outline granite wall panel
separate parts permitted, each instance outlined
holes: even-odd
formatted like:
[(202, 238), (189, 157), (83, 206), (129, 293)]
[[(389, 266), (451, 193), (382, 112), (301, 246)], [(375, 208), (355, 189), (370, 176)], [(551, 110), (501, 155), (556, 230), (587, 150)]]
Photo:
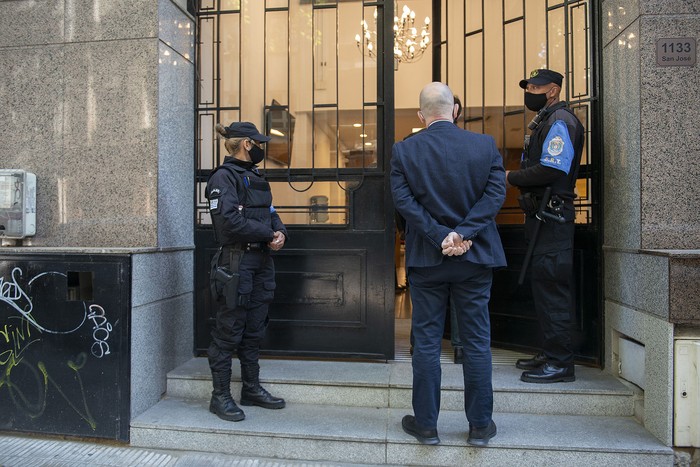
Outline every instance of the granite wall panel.
[(14, 47), (26, 45), (39, 45), (60, 43), (64, 42), (65, 14), (65, 0), (15, 0), (0, 2), (0, 47)]
[(640, 145), (641, 137), (639, 108), (640, 104), (640, 78), (638, 40), (639, 34), (639, 22), (635, 21), (617, 39), (606, 46), (603, 52), (603, 77), (605, 85), (603, 89), (604, 104), (604, 151), (605, 155), (602, 159), (604, 168), (603, 187), (603, 195), (604, 245), (622, 248), (640, 248), (641, 210), (639, 197), (640, 189)]
[(657, 316), (663, 319), (668, 319), (669, 311), (669, 271), (668, 258), (663, 256), (649, 255), (607, 250), (604, 261), (605, 277), (604, 284), (606, 300), (614, 301), (622, 305)]
[(698, 286), (700, 283), (700, 258), (684, 258), (672, 257), (670, 260), (670, 318), (672, 322), (695, 325), (700, 325), (700, 295), (698, 292)]
[(606, 300), (605, 305), (605, 344), (613, 349), (606, 354), (606, 367), (616, 375), (615, 350), (619, 333), (632, 338), (645, 346), (645, 379), (646, 385), (644, 393), (644, 427), (668, 446), (673, 444), (673, 325), (664, 320)]
[(191, 359), (193, 354), (193, 326), (192, 311), (194, 302), (192, 293), (188, 293), (133, 308), (131, 312), (132, 320), (131, 347), (131, 417), (135, 417), (159, 401), (166, 390), (167, 372)]
[(157, 37), (158, 25), (157, 11), (158, 7), (158, 0), (112, 0), (106, 1), (84, 0), (72, 0), (66, 2), (66, 40), (73, 42), (83, 42)]
[(640, 11), (639, 6), (640, 0), (604, 0), (601, 7), (602, 45), (606, 46), (626, 29), (635, 21), (638, 19)]
[(640, 20), (641, 120), (641, 206), (642, 218), (641, 227), (641, 247), (647, 249), (695, 249), (700, 245), (700, 191), (692, 189), (700, 178), (700, 134), (697, 123), (700, 119), (700, 106), (691, 104), (700, 102), (700, 66), (659, 66), (656, 62), (656, 41), (661, 38), (673, 38), (692, 37), (700, 44), (700, 15), (676, 15), (672, 16), (646, 16)]

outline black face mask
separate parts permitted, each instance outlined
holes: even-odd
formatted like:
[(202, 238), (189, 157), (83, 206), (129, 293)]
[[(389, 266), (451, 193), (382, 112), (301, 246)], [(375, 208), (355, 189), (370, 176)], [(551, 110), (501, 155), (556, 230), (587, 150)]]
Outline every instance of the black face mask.
[(263, 160), (264, 156), (264, 150), (257, 146), (258, 145), (253, 144), (253, 147), (248, 151), (252, 162), (257, 165), (259, 163)]
[(526, 107), (532, 111), (537, 112), (543, 108), (544, 108), (548, 100), (546, 94), (536, 94), (525, 92), (524, 102)]

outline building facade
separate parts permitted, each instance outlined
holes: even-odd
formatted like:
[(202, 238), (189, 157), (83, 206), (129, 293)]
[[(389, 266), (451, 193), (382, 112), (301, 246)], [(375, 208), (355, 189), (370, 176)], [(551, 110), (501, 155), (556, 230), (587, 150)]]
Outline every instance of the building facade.
[[(700, 340), (700, 302), (693, 290), (700, 277), (700, 199), (691, 189), (699, 174), (700, 69), (696, 63), (700, 5), (694, 0), (578, 1), (536, 0), (493, 2), (487, 0), (382, 2), (299, 0), (161, 0), (121, 1), (13, 0), (0, 2), (0, 94), (3, 103), (0, 169), (21, 169), (37, 174), (37, 235), (21, 240), (3, 239), (0, 253), (1, 317), (5, 340), (0, 398), (15, 407), (5, 429), (128, 438), (128, 420), (157, 402), (165, 390), (165, 374), (206, 346), (208, 313), (205, 273), (214, 244), (202, 194), (207, 174), (219, 161), (223, 151), (212, 130), (216, 122), (251, 121), (276, 137), (267, 148), (266, 174), (273, 187), (276, 205), (293, 232), (288, 247), (276, 258), (279, 282), (266, 349), (277, 355), (393, 358), (394, 250), (393, 211), (386, 177), (392, 142), (411, 132), (420, 88), (432, 78), (447, 82), (464, 102), (463, 128), (494, 135), (508, 165), (517, 164), (528, 120), (517, 81), (532, 69), (548, 66), (566, 73), (565, 93), (587, 130), (586, 154), (578, 186), (577, 248), (582, 361), (628, 379), (642, 388), (644, 426), (666, 445), (674, 445), (674, 391), (680, 391), (674, 345)], [(521, 222), (511, 193), (498, 222), (509, 253), (509, 268), (499, 280), (492, 317), (498, 343), (526, 349), (533, 341), (515, 339), (533, 324), (528, 310), (517, 308), (530, 299), (512, 284), (522, 264)], [(432, 44), (418, 63), (394, 59), (392, 26), (403, 2), (430, 21)], [(99, 412), (93, 396), (41, 398), (42, 384), (52, 392), (82, 385), (83, 380), (102, 388), (97, 397), (118, 392), (119, 408)], [(72, 407), (75, 424), (47, 424), (52, 404)], [(375, 58), (355, 38), (365, 20), (374, 40)], [(104, 428), (103, 421), (117, 415), (123, 424)], [(672, 62), (670, 58), (687, 54), (689, 61)], [(681, 43), (680, 55), (668, 46)]]

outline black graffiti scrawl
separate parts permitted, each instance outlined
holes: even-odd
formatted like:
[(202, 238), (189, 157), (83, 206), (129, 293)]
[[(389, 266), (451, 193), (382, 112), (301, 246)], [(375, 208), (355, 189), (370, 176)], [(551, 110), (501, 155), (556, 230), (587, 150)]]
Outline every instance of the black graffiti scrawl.
[[(78, 255), (52, 257), (47, 255), (11, 260), (0, 255), (0, 407), (0, 430), (34, 432), (120, 439), (128, 439), (129, 362), (128, 358), (129, 258), (113, 256), (85, 261)], [(69, 293), (68, 271), (88, 272), (91, 282), (89, 300)]]

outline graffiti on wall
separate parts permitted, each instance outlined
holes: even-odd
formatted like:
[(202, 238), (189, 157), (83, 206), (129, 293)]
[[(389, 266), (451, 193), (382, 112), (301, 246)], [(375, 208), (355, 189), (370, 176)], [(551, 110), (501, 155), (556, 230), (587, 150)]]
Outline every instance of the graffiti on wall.
[(111, 312), (109, 305), (95, 301), (67, 300), (67, 273), (54, 270), (28, 273), (28, 268), (15, 266), (10, 269), (0, 269), (0, 402), (6, 399), (11, 402), (12, 409), (0, 417), (0, 428), (33, 431), (32, 420), (38, 427), (53, 426), (48, 432), (100, 436), (115, 429), (111, 425), (99, 430), (100, 421), (105, 417), (113, 426), (115, 414), (106, 417), (104, 405), (115, 402), (102, 400), (109, 390), (118, 390), (118, 365), (112, 361), (119, 343), (114, 338), (120, 315)]

